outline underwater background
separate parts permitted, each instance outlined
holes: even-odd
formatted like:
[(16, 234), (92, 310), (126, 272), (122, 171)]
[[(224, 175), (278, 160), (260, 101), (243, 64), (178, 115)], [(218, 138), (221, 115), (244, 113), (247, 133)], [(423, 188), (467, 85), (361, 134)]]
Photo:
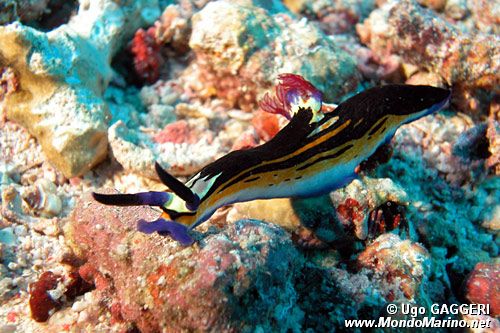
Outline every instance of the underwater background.
[[(408, 304), (437, 319), (488, 320), (491, 327), (474, 332), (500, 332), (500, 262), (498, 258), (500, 222), (500, 94), (500, 3), (487, 0), (238, 0), (234, 1), (168, 0), (0, 0), (0, 182), (1, 200), (0, 239), (0, 332), (316, 332), (357, 331), (346, 327), (346, 319), (377, 319), (387, 315), (388, 304)], [(322, 92), (324, 102), (337, 104), (368, 88), (391, 83), (435, 86), (452, 89), (451, 101), (446, 109), (400, 127), (390, 143), (361, 165), (359, 177), (343, 188), (317, 198), (257, 200), (225, 206), (192, 232), (197, 243), (185, 248), (168, 237), (137, 233), (136, 221), (157, 219), (159, 212), (148, 207), (111, 207), (94, 202), (90, 192), (119, 193), (166, 190), (154, 170), (155, 161), (183, 182), (206, 165), (234, 150), (253, 148), (270, 140), (289, 122), (285, 117), (263, 111), (258, 104), (266, 92), (272, 92), (281, 73), (300, 74)], [(471, 304), (489, 304), (487, 313), (433, 313), (434, 305)], [(397, 313), (393, 319), (411, 318), (409, 314)], [(445, 333), (451, 328), (434, 328)]]

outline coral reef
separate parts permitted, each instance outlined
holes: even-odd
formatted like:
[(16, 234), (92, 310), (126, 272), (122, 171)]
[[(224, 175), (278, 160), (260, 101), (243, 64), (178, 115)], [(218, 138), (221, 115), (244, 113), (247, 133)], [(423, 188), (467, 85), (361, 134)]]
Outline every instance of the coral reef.
[(490, 155), (487, 161), (487, 166), (492, 169), (495, 175), (500, 175), (500, 139), (498, 134), (500, 131), (500, 99), (497, 97), (492, 100), (490, 107), (490, 110), (487, 125), (487, 129), (486, 136), (488, 140), (488, 148)]
[[(483, 144), (483, 149), (479, 150), (481, 144), (474, 146), (474, 142), (480, 140), (481, 135), (478, 139), (472, 140), (471, 136), (467, 134), (475, 131), (473, 120), (468, 116), (461, 113), (455, 114), (442, 114), (423, 119), (414, 125), (410, 125), (401, 129), (400, 141), (398, 143), (404, 151), (409, 152), (426, 148), (432, 148), (422, 151), (423, 157), (429, 166), (433, 167), (446, 181), (455, 186), (459, 186), (470, 181), (484, 173), (484, 160), (487, 156)], [(463, 149), (464, 143), (470, 148)]]
[[(479, 319), (492, 323), (484, 332), (496, 332), (500, 329), (498, 300), (500, 205), (499, 9), (498, 2), (482, 0), (272, 0), (153, 0), (70, 0), (0, 0), (0, 308), (0, 332), (145, 332), (168, 331), (268, 332), (319, 332), (346, 331), (344, 319), (378, 319), (389, 303), (424, 307), (429, 315), (431, 304), (488, 303), (490, 314), (458, 314), (450, 316), (470, 324)], [(356, 168), (357, 179), (344, 187), (318, 198), (285, 198), (235, 203), (217, 210), (210, 219), (191, 232), (196, 244), (184, 248), (168, 237), (137, 233), (137, 220), (156, 220), (162, 211), (141, 207), (131, 208), (100, 206), (88, 192), (121, 193), (165, 190), (153, 168), (156, 161), (183, 182), (212, 161), (235, 150), (253, 148), (273, 138), (290, 120), (269, 112), (262, 100), (281, 73), (301, 74), (325, 94), (321, 112), (335, 112), (335, 104), (364, 89), (389, 83), (428, 84), (453, 90), (449, 108), (401, 127), (394, 138)]]
[(70, 0), (66, 1), (60, 0), (5, 0), (0, 5), (0, 24), (2, 25), (17, 21), (43, 31), (48, 31), (68, 22), (72, 16), (74, 16), (78, 10), (79, 4), (78, 0)]
[[(178, 125), (173, 124), (169, 125), (162, 131), (152, 138), (149, 135), (129, 130), (120, 120), (109, 128), (109, 141), (113, 155), (116, 159), (125, 169), (130, 170), (151, 178), (157, 179), (153, 167), (154, 161), (158, 161), (163, 164), (167, 165), (170, 171), (176, 175), (191, 175), (202, 167), (215, 159), (221, 149), (221, 145), (217, 137), (215, 140), (210, 132), (206, 132), (202, 135), (190, 134), (191, 140), (196, 139), (196, 142), (189, 142), (187, 128), (184, 128), (184, 137), (179, 136), (172, 140), (171, 131), (182, 131)], [(155, 145), (153, 142), (160, 143)], [(200, 125), (198, 122), (198, 129)]]
[(16, 20), (20, 20), (27, 21), (34, 20), (42, 16), (47, 9), (50, 0), (7, 0), (0, 5), (0, 24), (4, 25), (5, 24), (10, 23)]
[[(363, 181), (355, 180), (345, 188), (332, 192), (330, 196), (333, 204), (337, 209), (338, 218), (343, 225), (345, 229), (352, 229), (357, 239), (363, 240), (376, 237), (381, 233), (374, 230), (382, 227), (381, 222), (374, 220), (374, 214), (379, 214), (378, 210), (385, 205), (406, 206), (408, 202), (408, 197), (404, 189), (396, 184), (390, 179), (373, 179), (366, 177), (361, 180)], [(387, 220), (388, 230), (383, 229), (382, 232), (392, 230), (400, 224)], [(394, 224), (393, 228), (388, 227)], [(386, 219), (391, 217), (387, 216)]]
[(375, 1), (357, 0), (312, 1), (296, 0), (285, 0), (284, 3), (291, 11), (305, 15), (320, 22), (322, 29), (329, 35), (351, 32), (355, 28), (355, 24), (365, 19), (374, 8)]
[[(402, 127), (395, 139), (394, 154), (390, 162), (376, 169), (377, 176), (390, 177), (395, 183), (404, 184), (407, 193), (412, 193), (412, 201), (406, 210), (406, 219), (413, 221), (417, 234), (428, 249), (444, 249), (447, 257), (446, 265), (447, 275), (459, 285), (467, 272), (471, 271), (477, 262), (486, 261), (498, 255), (498, 248), (494, 241), (494, 235), (479, 227), (484, 221), (490, 220), (498, 200), (498, 177), (489, 178), (484, 167), (485, 159), (465, 163), (459, 158), (453, 155), (451, 147), (461, 131), (457, 129), (464, 125), (464, 115), (436, 115)], [(442, 124), (438, 131), (434, 124)], [(491, 206), (483, 203), (492, 202)]]
[(32, 316), (36, 321), (43, 322), (47, 320), (50, 312), (60, 305), (49, 293), (50, 291), (55, 290), (58, 284), (60, 277), (56, 275), (51, 272), (46, 272), (41, 275), (39, 280), (35, 283), (30, 286), (31, 291), (29, 304), (31, 309)]
[(389, 179), (373, 179), (365, 177), (361, 180), (356, 180), (346, 187), (332, 192), (329, 196), (307, 199), (285, 199), (257, 200), (249, 202), (237, 203), (227, 212), (227, 220), (232, 222), (245, 218), (257, 219), (276, 224), (293, 233), (295, 241), (303, 247), (310, 248), (345, 245), (356, 240), (371, 240), (384, 233), (395, 229), (404, 222), (404, 207), (408, 205), (408, 197), (404, 190)]
[(150, 84), (158, 80), (160, 73), (160, 68), (164, 61), (159, 52), (160, 46), (156, 41), (154, 37), (155, 30), (151, 28), (146, 31), (142, 29), (137, 30), (132, 41), (131, 50), (134, 60), (133, 60), (136, 73), (141, 80)]

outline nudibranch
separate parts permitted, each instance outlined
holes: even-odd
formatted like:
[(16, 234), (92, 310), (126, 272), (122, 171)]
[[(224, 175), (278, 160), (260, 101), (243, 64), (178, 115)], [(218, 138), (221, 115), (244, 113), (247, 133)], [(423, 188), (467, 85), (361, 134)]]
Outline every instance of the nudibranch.
[(300, 76), (292, 74), (281, 74), (273, 98), (266, 94), (260, 104), (262, 110), (287, 116), (291, 120), (273, 139), (253, 149), (233, 151), (203, 168), (184, 184), (161, 168), (159, 164), (154, 165), (160, 179), (170, 191), (127, 194), (103, 194), (93, 193), (94, 199), (103, 204), (124, 206), (135, 205), (159, 206), (164, 211), (159, 219), (151, 222), (140, 220), (137, 228), (146, 234), (157, 232), (162, 235), (169, 235), (183, 245), (189, 245), (194, 241), (188, 232), (208, 219), (218, 208), (233, 203), (261, 199), (285, 197), (310, 197), (324, 194), (344, 186), (356, 177), (356, 167), (370, 156), (382, 145), (388, 142), (400, 126), (432, 113), (444, 107), (450, 99), (450, 90), (428, 86), (388, 85), (368, 89), (340, 103), (333, 112), (322, 113), (322, 93)]

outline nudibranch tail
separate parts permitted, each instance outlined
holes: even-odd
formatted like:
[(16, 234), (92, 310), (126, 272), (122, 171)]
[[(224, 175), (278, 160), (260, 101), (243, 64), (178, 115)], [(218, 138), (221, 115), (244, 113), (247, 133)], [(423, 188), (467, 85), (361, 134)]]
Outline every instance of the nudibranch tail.
[(138, 206), (142, 205), (157, 206), (163, 206), (167, 203), (172, 199), (172, 194), (167, 192), (159, 192), (152, 191), (148, 192), (144, 192), (132, 194), (102, 194), (93, 192), (92, 194), (94, 199), (102, 204), (120, 206)]
[(267, 92), (259, 103), (260, 108), (265, 111), (270, 113), (284, 115), (289, 121), (298, 110), (298, 107), (304, 107), (311, 106), (314, 113), (317, 112), (321, 109), (322, 93), (309, 82), (305, 80), (302, 76), (294, 74), (287, 73), (278, 75), (279, 84), (275, 88), (275, 96), (271, 97)]
[(145, 205), (162, 207), (163, 213), (160, 219), (150, 222), (143, 220), (139, 220), (137, 224), (138, 230), (144, 233), (150, 234), (156, 232), (162, 235), (168, 235), (186, 247), (194, 242), (189, 234), (189, 230), (188, 226), (182, 224), (171, 220), (183, 213), (188, 213), (194, 211), (198, 208), (200, 201), (198, 195), (194, 193), (185, 185), (164, 170), (156, 163), (155, 168), (161, 181), (170, 188), (173, 192), (158, 192), (154, 191), (131, 194), (110, 194), (92, 193), (94, 199), (102, 204), (120, 206), (134, 206)]
[(160, 218), (154, 221), (148, 222), (142, 219), (138, 221), (137, 226), (138, 230), (144, 233), (149, 234), (157, 232), (161, 235), (165, 236), (167, 235), (171, 237), (182, 245), (187, 246), (191, 245), (195, 241), (189, 234), (189, 228), (182, 224), (169, 220)]

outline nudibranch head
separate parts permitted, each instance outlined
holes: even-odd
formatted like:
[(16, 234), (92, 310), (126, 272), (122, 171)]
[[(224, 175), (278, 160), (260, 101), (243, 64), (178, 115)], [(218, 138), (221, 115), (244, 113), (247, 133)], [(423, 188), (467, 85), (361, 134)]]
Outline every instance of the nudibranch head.
[[(350, 99), (351, 103), (357, 105), (357, 108), (364, 108), (370, 112), (373, 119), (380, 118), (389, 115), (402, 119), (402, 123), (407, 123), (432, 113), (444, 107), (449, 101), (451, 94), (450, 90), (430, 86), (418, 85), (387, 85), (370, 89), (370, 90), (357, 95)], [(378, 95), (377, 99), (370, 98), (370, 95)]]
[(318, 113), (320, 111), (322, 102), (322, 93), (309, 82), (305, 80), (302, 76), (288, 73), (278, 75), (279, 84), (275, 87), (275, 96), (271, 97), (267, 92), (259, 103), (259, 106), (265, 111), (270, 113), (283, 115), (289, 120), (301, 108), (311, 108), (314, 114)]
[[(385, 103), (389, 104), (402, 105), (401, 101), (405, 101), (405, 107), (393, 108), (395, 114), (406, 116), (414, 115), (416, 114), (422, 116), (421, 112), (428, 114), (440, 109), (448, 103), (451, 96), (451, 91), (447, 89), (423, 85), (393, 85), (392, 88), (391, 98)], [(392, 105), (388, 105), (385, 107), (389, 107)]]

